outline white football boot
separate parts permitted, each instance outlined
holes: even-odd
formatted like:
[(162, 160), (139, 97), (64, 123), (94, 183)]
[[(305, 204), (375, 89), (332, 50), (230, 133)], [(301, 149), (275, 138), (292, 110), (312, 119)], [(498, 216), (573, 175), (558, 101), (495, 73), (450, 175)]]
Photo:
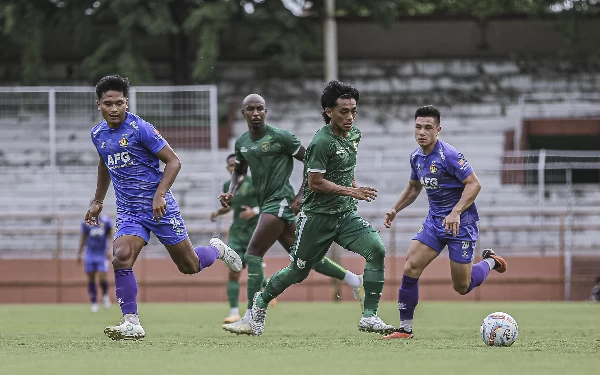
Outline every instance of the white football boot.
[(263, 332), (265, 327), (265, 322), (266, 318), (267, 310), (266, 308), (261, 308), (257, 306), (257, 299), (261, 292), (257, 292), (253, 299), (253, 305), (251, 310), (250, 319), (250, 326), (252, 331), (254, 335), (260, 336)]
[(145, 332), (139, 321), (138, 315), (133, 314), (126, 314), (117, 326), (109, 326), (104, 329), (104, 333), (113, 340), (143, 340), (145, 337)]
[(95, 313), (99, 311), (99, 307), (97, 303), (92, 303), (90, 307), (90, 311), (93, 313)]
[(231, 333), (240, 334), (250, 335), (254, 335), (251, 327), (249, 318), (244, 317), (233, 323), (223, 325), (222, 328), (227, 331)]
[(237, 253), (223, 242), (221, 239), (215, 237), (209, 241), (210, 245), (218, 249), (219, 253), (218, 259), (222, 260), (232, 271), (236, 272), (240, 272), (243, 268), (241, 259)]
[(390, 334), (395, 331), (395, 327), (384, 322), (382, 320), (379, 316), (375, 315), (371, 317), (361, 317), (359, 322), (358, 327), (360, 331), (377, 333), (384, 334)]

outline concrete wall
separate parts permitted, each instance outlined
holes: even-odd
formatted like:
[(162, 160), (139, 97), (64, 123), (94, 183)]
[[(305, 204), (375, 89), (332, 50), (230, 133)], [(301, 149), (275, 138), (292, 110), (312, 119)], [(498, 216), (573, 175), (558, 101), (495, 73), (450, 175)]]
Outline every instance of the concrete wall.
[[(509, 269), (503, 276), (492, 271), (484, 286), (463, 297), (453, 291), (450, 276), (448, 258), (442, 257), (434, 261), (421, 277), (420, 286), (420, 296), (422, 300), (534, 300), (541, 301), (564, 299), (563, 265), (561, 257), (508, 257)], [(87, 289), (82, 268), (72, 260), (2, 260), (0, 264), (0, 303), (83, 303), (87, 301)], [(170, 259), (146, 259), (142, 255), (134, 268), (139, 285), (139, 302), (203, 302), (226, 301), (225, 285), (227, 270), (220, 262), (196, 275), (181, 275)], [(313, 272), (306, 281), (287, 290), (281, 297), (280, 301), (325, 301), (334, 298), (330, 279)], [(386, 283), (382, 299), (392, 301), (397, 298), (405, 257), (388, 257), (386, 263)], [(586, 298), (593, 285), (593, 275), (589, 273), (576, 280), (571, 292), (573, 299), (580, 300)], [(340, 263), (356, 273), (362, 273), (364, 259), (357, 257), (343, 257)], [(285, 258), (271, 258), (267, 256), (266, 274), (269, 276), (290, 262)], [(341, 295), (343, 300), (352, 300), (352, 290), (344, 284)], [(245, 300), (245, 285), (246, 275), (245, 270), (242, 279), (241, 300)], [(599, 257), (585, 259), (585, 263), (598, 262)], [(114, 301), (114, 292), (111, 286), (111, 295)], [(112, 281), (112, 271), (109, 275)]]

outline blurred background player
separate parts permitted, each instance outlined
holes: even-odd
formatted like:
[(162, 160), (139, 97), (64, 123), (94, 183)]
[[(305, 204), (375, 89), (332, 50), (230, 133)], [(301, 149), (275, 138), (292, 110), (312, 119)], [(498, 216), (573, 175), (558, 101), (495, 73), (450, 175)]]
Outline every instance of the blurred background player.
[(596, 284), (593, 288), (589, 299), (590, 302), (600, 302), (600, 274), (596, 279)]
[[(149, 241), (152, 231), (166, 249), (182, 274), (195, 274), (212, 265), (216, 259), (221, 259), (231, 269), (239, 272), (242, 268), (242, 262), (238, 255), (218, 238), (210, 239), (210, 246), (193, 247), (188, 235), (176, 201), (170, 189), (181, 168), (180, 159), (154, 126), (132, 113), (127, 112), (129, 83), (126, 78), (117, 75), (103, 77), (96, 86), (97, 104), (104, 120), (92, 129), (91, 138), (99, 156), (96, 192), (92, 203), (84, 218), (87, 225), (96, 225), (111, 180), (115, 191), (117, 211), (113, 264), (117, 300), (123, 313), (123, 320), (115, 326), (107, 326), (103, 332), (113, 340), (137, 340), (145, 338), (145, 331), (139, 321), (137, 305), (138, 285), (132, 268), (141, 250)], [(163, 172), (159, 167), (160, 160), (165, 164)]]
[(81, 233), (79, 247), (77, 255), (77, 264), (80, 265), (82, 261), (82, 257), (85, 248), (84, 265), (84, 271), (87, 276), (88, 284), (88, 294), (90, 299), (92, 312), (97, 312), (99, 309), (97, 301), (97, 295), (96, 274), (101, 288), (103, 305), (105, 309), (111, 308), (111, 302), (108, 291), (107, 273), (109, 269), (109, 259), (112, 259), (112, 245), (114, 234), (114, 228), (110, 218), (103, 214), (99, 216), (97, 225), (88, 226), (84, 220), (81, 225)]
[[(228, 246), (234, 250), (240, 257), (245, 268), (243, 258), (258, 221), (259, 208), (255, 190), (252, 181), (251, 176), (247, 176), (242, 183), (237, 193), (232, 200), (230, 206), (221, 208), (211, 213), (211, 221), (214, 221), (218, 216), (226, 214), (233, 210), (233, 216), (232, 223), (229, 229)], [(240, 320), (239, 309), (240, 281), (241, 272), (236, 272), (229, 269), (226, 290), (230, 311), (228, 316), (224, 318), (224, 323), (232, 323)], [(227, 169), (230, 175), (232, 174), (235, 166), (235, 154), (230, 154), (227, 158)], [(228, 193), (231, 180), (227, 180), (223, 186), (223, 192)]]
[(377, 312), (384, 284), (385, 254), (386, 250), (378, 233), (370, 224), (357, 214), (356, 207), (357, 199), (370, 202), (376, 198), (377, 189), (370, 187), (357, 187), (355, 181), (355, 168), (361, 133), (353, 124), (356, 116), (359, 91), (353, 86), (336, 81), (330, 81), (323, 91), (321, 102), (325, 124), (314, 136), (306, 152), (304, 174), (308, 184), (304, 186), (302, 206), (296, 232), (296, 241), (291, 256), (292, 260), (290, 265), (274, 274), (262, 293), (257, 293), (252, 307), (250, 324), (254, 335), (261, 335), (264, 329), (267, 308), (270, 301), (282, 293), (290, 286), (301, 282), (307, 278), (312, 268), (321, 261), (334, 241), (343, 247), (364, 257), (366, 261), (363, 278), (365, 294), (364, 307), (358, 326), (359, 330), (384, 334), (394, 332), (394, 327), (382, 321)]
[(419, 146), (410, 156), (411, 173), (409, 182), (394, 207), (385, 214), (384, 225), (389, 228), (398, 213), (415, 201), (424, 186), (427, 193), (429, 202), (429, 212), (421, 228), (413, 238), (408, 250), (401, 286), (398, 293), (398, 305), (400, 312), (400, 327), (384, 339), (405, 338), (413, 338), (412, 325), (415, 308), (418, 303), (418, 280), (425, 268), (448, 246), (451, 274), (454, 290), (463, 296), (483, 283), (492, 269), (504, 274), (507, 267), (506, 261), (489, 248), (483, 251), (483, 260), (474, 265), (472, 264), (478, 236), (478, 212), (475, 204), (475, 200), (481, 188), (479, 180), (464, 156), (459, 150), (438, 139), (440, 128), (440, 113), (434, 106), (428, 105), (418, 109), (415, 114), (415, 138)]
[[(295, 215), (299, 212), (302, 198), (302, 190), (306, 181), (296, 195), (289, 181), (294, 166), (293, 159), (304, 161), (305, 149), (297, 137), (287, 130), (280, 129), (266, 124), (267, 107), (264, 98), (257, 94), (250, 94), (244, 99), (241, 111), (248, 125), (248, 131), (242, 134), (235, 142), (235, 167), (232, 174), (229, 192), (219, 195), (223, 207), (228, 207), (246, 177), (248, 167), (250, 167), (260, 209), (260, 218), (249, 244), (244, 259), (248, 269), (248, 281), (247, 285), (248, 305), (246, 313), (242, 319), (230, 325), (223, 325), (224, 329), (234, 333), (253, 334), (249, 322), (253, 296), (260, 291), (265, 279), (262, 259), (269, 249), (277, 240), (288, 253), (295, 242)], [(362, 303), (363, 299), (362, 277), (346, 270), (340, 265), (325, 257), (314, 265), (314, 271), (344, 281), (353, 288), (355, 297)]]

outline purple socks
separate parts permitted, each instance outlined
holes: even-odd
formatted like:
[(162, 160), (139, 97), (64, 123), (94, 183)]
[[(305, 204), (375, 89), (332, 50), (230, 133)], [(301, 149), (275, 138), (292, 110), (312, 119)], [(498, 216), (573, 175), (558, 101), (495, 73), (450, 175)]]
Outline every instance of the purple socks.
[(400, 313), (400, 320), (412, 320), (413, 318), (415, 309), (418, 303), (419, 298), (418, 285), (418, 278), (414, 278), (403, 275), (401, 287), (399, 288), (398, 295), (398, 306)]
[(96, 303), (97, 301), (97, 291), (96, 284), (94, 283), (88, 283), (88, 293), (91, 303)]
[(198, 257), (200, 265), (199, 271), (212, 265), (219, 256), (219, 252), (217, 248), (213, 246), (203, 246), (194, 248), (194, 250)]
[(472, 289), (482, 284), (487, 277), (490, 271), (490, 267), (488, 263), (484, 260), (483, 260), (472, 266), (471, 282), (465, 294), (469, 293)]
[(121, 269), (114, 271), (115, 277), (116, 297), (122, 311), (123, 315), (130, 314), (138, 314), (136, 299), (137, 297), (138, 287), (136, 279), (132, 269)]

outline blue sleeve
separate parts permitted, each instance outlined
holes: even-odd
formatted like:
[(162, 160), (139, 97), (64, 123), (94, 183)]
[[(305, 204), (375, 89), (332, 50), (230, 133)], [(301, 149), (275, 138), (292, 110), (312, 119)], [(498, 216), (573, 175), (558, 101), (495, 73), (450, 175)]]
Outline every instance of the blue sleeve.
[(158, 153), (162, 149), (168, 144), (167, 142), (153, 125), (145, 121), (141, 121), (137, 124), (139, 128), (139, 137), (142, 144), (149, 150), (154, 154)]
[(473, 169), (467, 161), (463, 154), (457, 150), (452, 150), (446, 153), (446, 168), (449, 173), (457, 178), (461, 182), (465, 180), (469, 175), (473, 173)]
[(414, 164), (414, 158), (411, 157), (410, 160), (411, 171), (410, 176), (410, 180), (419, 180)]

